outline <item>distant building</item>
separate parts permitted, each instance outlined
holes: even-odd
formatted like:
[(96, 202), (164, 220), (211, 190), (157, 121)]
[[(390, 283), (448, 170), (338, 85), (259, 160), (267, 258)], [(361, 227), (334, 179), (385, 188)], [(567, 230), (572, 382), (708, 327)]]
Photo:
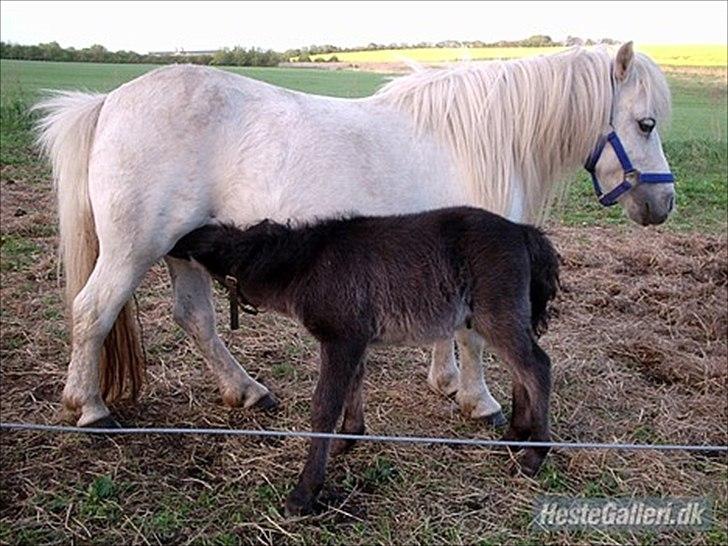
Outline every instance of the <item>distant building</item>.
[(213, 55), (219, 50), (195, 50), (189, 51), (179, 48), (172, 51), (151, 51), (147, 54), (150, 56), (173, 56), (184, 57), (206, 55)]

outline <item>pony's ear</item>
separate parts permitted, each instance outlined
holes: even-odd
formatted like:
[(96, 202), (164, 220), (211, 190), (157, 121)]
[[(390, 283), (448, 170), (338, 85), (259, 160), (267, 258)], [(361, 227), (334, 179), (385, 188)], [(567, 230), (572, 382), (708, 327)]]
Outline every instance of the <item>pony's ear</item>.
[(222, 277), (230, 273), (231, 266), (235, 261), (233, 239), (237, 233), (237, 229), (226, 226), (216, 226), (208, 225), (190, 232), (179, 240), (169, 254), (175, 258), (186, 259), (193, 259), (205, 267), (211, 274)]
[(614, 63), (614, 75), (617, 81), (625, 81), (629, 74), (634, 57), (633, 42), (629, 41), (620, 47), (616, 55)]

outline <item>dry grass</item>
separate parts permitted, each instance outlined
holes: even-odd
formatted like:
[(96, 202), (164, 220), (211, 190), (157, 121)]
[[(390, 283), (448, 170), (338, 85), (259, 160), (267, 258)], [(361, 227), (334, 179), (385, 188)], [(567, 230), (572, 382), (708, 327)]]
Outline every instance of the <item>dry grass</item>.
[[(319, 515), (288, 521), (279, 512), (303, 462), (306, 441), (187, 437), (125, 437), (103, 438), (3, 432), (0, 444), (0, 544), (96, 544), (389, 544), (393, 543), (722, 544), (726, 541), (727, 459), (703, 454), (555, 451), (536, 481), (507, 475), (508, 455), (483, 449), (366, 444), (332, 463)], [(726, 444), (726, 375), (726, 240), (724, 236), (624, 228), (554, 229), (550, 231), (564, 258), (563, 292), (556, 304), (557, 315), (542, 343), (554, 361), (553, 431), (557, 440)], [(221, 332), (242, 364), (282, 399), (282, 410), (274, 416), (223, 408), (213, 381), (190, 342), (172, 321), (169, 280), (159, 265), (148, 276), (138, 294), (149, 362), (149, 381), (138, 406), (117, 406), (119, 420), (134, 426), (192, 426), (307, 429), (308, 402), (316, 377), (316, 345), (291, 321), (266, 315), (254, 319), (243, 315), (241, 331), (228, 332), (224, 298), (218, 298)], [(56, 276), (53, 204), (44, 169), (4, 166), (0, 183), (3, 245), (0, 266), (2, 284), (0, 413), (3, 421), (65, 423), (59, 402), (69, 350)], [(533, 500), (543, 494), (586, 496), (710, 496), (721, 521), (708, 533), (638, 535), (590, 533), (541, 534), (529, 527)], [(427, 350), (404, 348), (375, 351), (371, 358), (367, 380), (368, 426), (372, 433), (493, 438), (495, 434), (460, 416), (454, 404), (426, 389)], [(499, 363), (489, 362), (487, 376), (498, 400), (508, 401), (508, 374)]]

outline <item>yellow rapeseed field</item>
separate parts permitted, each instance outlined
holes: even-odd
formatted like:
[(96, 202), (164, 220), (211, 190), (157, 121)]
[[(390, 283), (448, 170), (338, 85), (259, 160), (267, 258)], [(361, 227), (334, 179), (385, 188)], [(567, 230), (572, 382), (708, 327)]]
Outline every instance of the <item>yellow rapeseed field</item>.
[[(495, 47), (493, 48), (421, 48), (342, 52), (333, 54), (316, 55), (312, 56), (313, 60), (320, 58), (327, 60), (334, 55), (342, 62), (359, 63), (390, 63), (411, 60), (421, 62), (446, 62), (462, 60), (509, 59), (548, 54), (564, 50), (564, 47)], [(728, 65), (727, 46), (718, 44), (710, 45), (645, 45), (635, 44), (636, 49), (650, 55), (658, 64), (678, 66), (700, 66), (719, 67)]]

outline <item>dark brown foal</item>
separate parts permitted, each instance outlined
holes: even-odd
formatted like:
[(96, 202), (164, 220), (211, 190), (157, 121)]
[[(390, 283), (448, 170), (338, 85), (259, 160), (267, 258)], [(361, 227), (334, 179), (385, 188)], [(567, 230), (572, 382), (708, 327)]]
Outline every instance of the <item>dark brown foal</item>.
[[(321, 345), (320, 377), (312, 400), (311, 427), (315, 432), (332, 432), (343, 412), (342, 432), (352, 434), (364, 433), (362, 393), (365, 354), (369, 344), (423, 343), (452, 338), (453, 333), (478, 355), (484, 342), (509, 366), (513, 377), (513, 410), (506, 438), (520, 441), (549, 439), (548, 406), (550, 383), (550, 361), (536, 343), (536, 336), (547, 324), (547, 302), (555, 296), (558, 282), (558, 259), (547, 238), (533, 227), (515, 224), (483, 210), (463, 207), (404, 216), (328, 220), (298, 228), (264, 222), (244, 231), (231, 226), (205, 226), (183, 237), (169, 254), (178, 258), (194, 259), (220, 280), (231, 274), (237, 279), (238, 298), (249, 305), (268, 308), (298, 318)], [(313, 439), (298, 484), (286, 500), (286, 512), (295, 515), (310, 512), (323, 484), (329, 452), (340, 453), (351, 447), (351, 440)], [(548, 452), (545, 448), (526, 448), (520, 458), (523, 472), (534, 475)]]

